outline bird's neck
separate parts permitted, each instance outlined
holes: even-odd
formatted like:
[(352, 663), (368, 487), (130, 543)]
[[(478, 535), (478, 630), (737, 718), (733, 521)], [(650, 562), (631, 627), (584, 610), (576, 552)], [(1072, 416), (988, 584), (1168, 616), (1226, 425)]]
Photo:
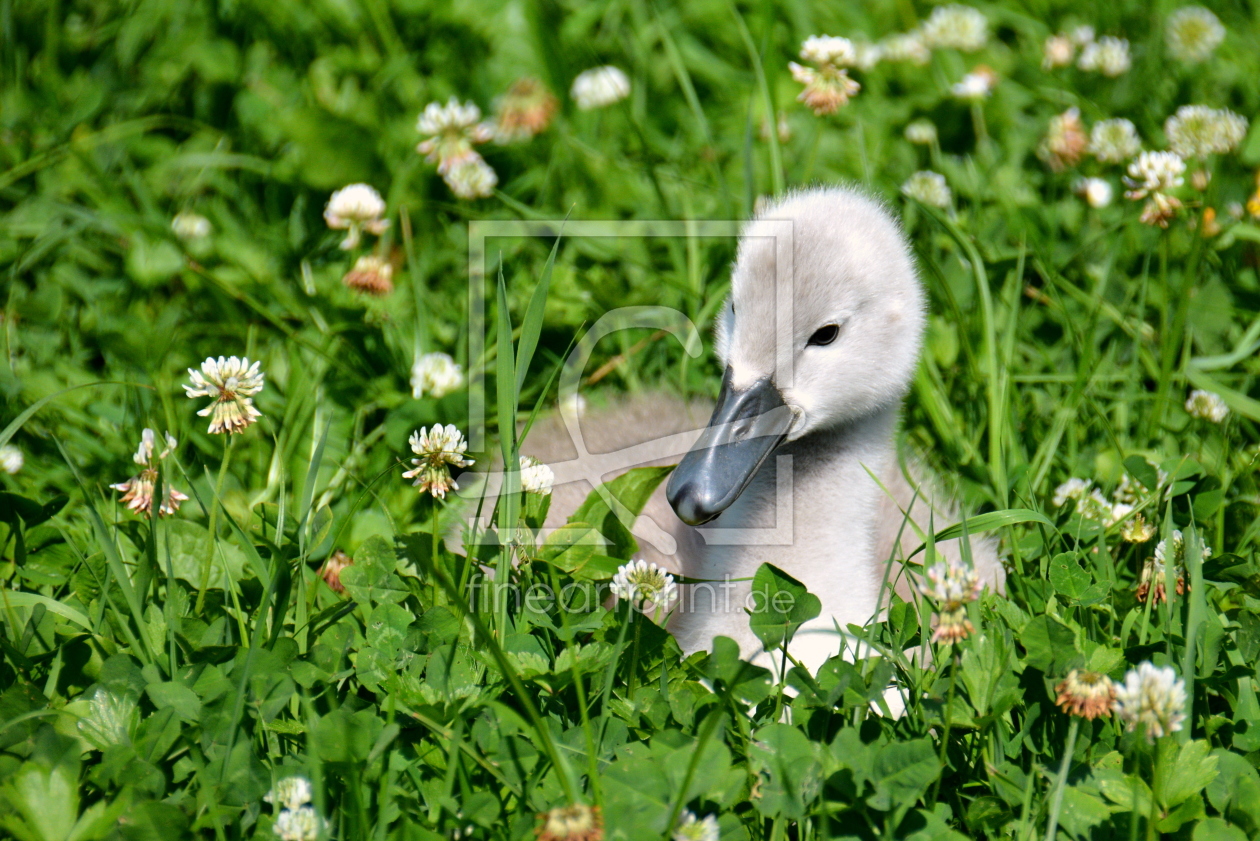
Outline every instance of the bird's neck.
[[(708, 527), (700, 530), (707, 544), (698, 557), (684, 559), (683, 575), (715, 581), (751, 577), (762, 563), (770, 563), (801, 581), (823, 604), (817, 625), (819, 653), (805, 658), (820, 661), (836, 651), (835, 625), (866, 624), (877, 612), (883, 567), (875, 557), (877, 520), (882, 492), (879, 484), (895, 457), (894, 434), (899, 407), (890, 408), (840, 427), (817, 431), (781, 447), (766, 463), (738, 500)], [(750, 588), (746, 584), (731, 590), (740, 603), (732, 610), (724, 604), (712, 611), (697, 610), (692, 617), (678, 616), (676, 624), (683, 647), (707, 647), (713, 635), (748, 636), (748, 616), (742, 609)], [(793, 654), (812, 644), (798, 635)], [(742, 649), (755, 644), (755, 639), (742, 639)]]

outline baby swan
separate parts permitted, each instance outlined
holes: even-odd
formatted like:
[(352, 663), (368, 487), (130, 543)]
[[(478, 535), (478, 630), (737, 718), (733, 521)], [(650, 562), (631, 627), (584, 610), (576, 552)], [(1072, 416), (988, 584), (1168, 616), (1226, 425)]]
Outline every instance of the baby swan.
[[(829, 187), (796, 192), (764, 210), (743, 232), (733, 269), (731, 294), (717, 320), (717, 353), (726, 371), (708, 426), (700, 430), (707, 408), (658, 394), (631, 397), (580, 419), (581, 451), (623, 456), (619, 469), (601, 476), (605, 481), (632, 465), (681, 463), (651, 499), (634, 527), (643, 558), (689, 578), (707, 581), (684, 587), (668, 624), (684, 651), (709, 650), (716, 635), (736, 639), (743, 657), (772, 668), (780, 666), (751, 631), (746, 609), (767, 609), (748, 581), (763, 562), (773, 564), (802, 582), (822, 602), (821, 614), (798, 631), (790, 650), (813, 671), (845, 645), (837, 629), (871, 622), (886, 604), (885, 580), (907, 599), (913, 588), (901, 561), (921, 545), (917, 533), (939, 530), (957, 519), (952, 504), (927, 481), (909, 479), (898, 458), (894, 437), (901, 405), (916, 370), (925, 319), (925, 298), (904, 233), (882, 205), (853, 189)], [(570, 478), (584, 459), (565, 425), (554, 417), (531, 431), (524, 449), (556, 468), (556, 483), (547, 526), (560, 526), (591, 489), (590, 482)], [(986, 586), (1000, 590), (1005, 577), (992, 540), (974, 536), (969, 543), (973, 564)], [(962, 553), (957, 540), (937, 544), (938, 554), (957, 559)]]
[[(884, 579), (909, 594), (902, 569), (887, 569), (898, 539), (907, 553), (921, 543), (899, 508), (909, 507), (914, 493), (898, 462), (894, 437), (901, 406), (917, 366), (925, 319), (925, 298), (904, 233), (882, 205), (850, 188), (828, 187), (796, 192), (764, 210), (743, 232), (733, 270), (731, 294), (717, 322), (717, 353), (725, 368), (721, 391), (707, 429), (669, 478), (666, 497), (680, 519), (702, 535), (703, 541), (679, 541), (688, 551), (678, 557), (678, 572), (689, 578), (723, 582), (752, 576), (763, 562), (773, 564), (801, 581), (823, 604), (820, 616), (799, 630), (791, 653), (813, 670), (842, 648), (837, 628), (867, 623), (879, 614)], [(687, 590), (669, 625), (685, 651), (708, 649), (717, 634), (735, 638), (744, 656), (766, 661), (743, 608), (767, 609), (745, 582), (732, 586), (695, 585)], [(1004, 575), (992, 542), (972, 539), (970, 552), (979, 575), (990, 588), (1000, 588)], [(953, 514), (922, 485), (910, 517), (926, 533), (930, 506), (937, 505), (932, 524), (939, 530)], [(959, 546), (938, 547), (956, 558)]]

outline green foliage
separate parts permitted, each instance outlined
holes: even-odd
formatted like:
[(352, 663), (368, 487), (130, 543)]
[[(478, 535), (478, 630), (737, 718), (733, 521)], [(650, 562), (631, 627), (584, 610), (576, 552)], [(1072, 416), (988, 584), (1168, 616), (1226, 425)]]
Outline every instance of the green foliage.
[[(598, 805), (606, 839), (671, 838), (683, 813), (716, 817), (721, 841), (1170, 838), (1221, 841), (1260, 837), (1260, 567), (1258, 563), (1259, 255), (1260, 23), (1246, 4), (1218, 5), (1228, 35), (1210, 59), (1188, 66), (1169, 57), (1163, 30), (1177, 3), (983, 5), (992, 37), (978, 53), (936, 48), (925, 65), (887, 60), (851, 72), (863, 90), (834, 116), (814, 117), (785, 66), (813, 33), (875, 42), (927, 20), (929, 3), (521, 2), (67, 0), (0, 4), (0, 262), (4, 265), (1, 445), (16, 446), (26, 462), (0, 484), (0, 833), (25, 841), (196, 837), (216, 841), (275, 838), (282, 807), (263, 798), (283, 777), (306, 777), (331, 839), (533, 838), (549, 809)], [(725, 301), (734, 241), (719, 237), (573, 237), (559, 220), (747, 219), (761, 196), (812, 183), (856, 183), (900, 211), (930, 297), (929, 330), (902, 424), (905, 449), (951, 478), (967, 520), (934, 536), (1000, 539), (1009, 572), (1006, 590), (966, 606), (974, 630), (958, 643), (932, 642), (931, 601), (899, 599), (812, 675), (780, 650), (821, 607), (801, 582), (766, 564), (751, 582), (770, 608), (749, 615), (751, 633), (788, 668), (780, 683), (725, 637), (690, 655), (658, 624), (609, 600), (609, 580), (639, 549), (629, 528), (670, 468), (635, 469), (597, 488), (564, 527), (543, 536), (552, 497), (509, 489), (479, 513), (492, 528), (465, 535), (477, 498), (421, 496), (401, 478), (411, 430), (451, 422), (473, 437), (476, 470), (531, 454), (530, 430), (555, 404), (559, 367), (588, 327), (615, 307), (669, 307), (684, 330), (621, 329), (594, 346), (582, 384), (595, 411), (616, 392), (715, 394), (719, 364), (670, 336), (697, 336)], [(1167, 147), (1166, 117), (1192, 102), (1230, 108), (1253, 121), (1237, 152), (1192, 162), (1167, 229), (1141, 222), (1142, 201), (1122, 198), (1124, 169), (1087, 155), (1060, 167), (1046, 141), (1048, 119), (1075, 107), (1086, 124), (1129, 118), (1149, 150)], [(416, 148), (419, 111), (453, 96), (486, 112), (519, 76), (537, 77), (561, 102), (549, 128), (528, 142), (476, 146), (499, 179), (492, 197), (460, 200)], [(1055, 702), (1072, 669), (1115, 677), (1146, 660), (1175, 668), (1189, 692), (1184, 727), (1152, 744), (1110, 715), (1075, 722)], [(261, 419), (226, 447), (182, 393), (186, 369), (223, 354), (262, 361)], [(179, 438), (159, 477), (189, 498), (175, 515), (154, 521), (124, 508), (112, 486), (140, 472), (131, 455), (144, 427)], [(1118, 76), (1041, 65), (1045, 38), (1084, 23), (1130, 40), (1133, 69)], [(331, 191), (362, 180), (381, 190), (390, 227), (347, 250), (322, 216)], [(579, 71), (609, 62), (628, 72), (627, 101), (584, 112), (566, 94)], [(470, 221), (547, 220), (548, 237), (490, 236), (483, 266), (469, 266)], [(452, 353), (466, 385), (415, 396), (410, 369), (420, 354)], [(906, 178), (923, 168), (942, 173), (953, 197), (937, 210), (899, 195)], [(372, 298), (342, 282), (361, 257), (388, 260), (394, 291)], [(980, 63), (999, 77), (992, 96), (972, 106), (950, 87)], [(1217, 424), (1185, 408), (1192, 388), (1217, 392), (1230, 413)], [(1105, 178), (1118, 197), (1095, 209), (1074, 195), (1079, 177)], [(1177, 529), (1188, 548), (1183, 563), (1149, 563)], [(176, 214), (204, 216), (209, 232), (175, 231)], [(1072, 476), (1092, 485), (1057, 505), (1056, 487)], [(935, 141), (911, 144), (905, 126), (926, 118)], [(1125, 539), (1138, 514), (1156, 531), (1147, 540)]]

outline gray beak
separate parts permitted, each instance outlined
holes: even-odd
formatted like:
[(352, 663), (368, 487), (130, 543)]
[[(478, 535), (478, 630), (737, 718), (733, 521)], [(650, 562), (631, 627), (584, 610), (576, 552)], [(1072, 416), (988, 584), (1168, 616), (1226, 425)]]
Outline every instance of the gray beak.
[(759, 380), (744, 391), (736, 391), (731, 386), (732, 371), (727, 368), (715, 410), (704, 433), (670, 476), (666, 491), (669, 502), (681, 520), (693, 526), (704, 524), (716, 518), (740, 496), (766, 459), (786, 437), (794, 421), (794, 415), (769, 379)]

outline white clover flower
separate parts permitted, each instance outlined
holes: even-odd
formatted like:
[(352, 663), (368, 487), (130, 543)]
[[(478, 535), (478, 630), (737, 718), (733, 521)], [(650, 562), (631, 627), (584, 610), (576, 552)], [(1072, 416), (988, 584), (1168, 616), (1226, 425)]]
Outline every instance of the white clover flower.
[(200, 370), (187, 369), (193, 384), (184, 386), (188, 398), (213, 397), (215, 401), (197, 413), (201, 417), (211, 416), (209, 432), (213, 434), (241, 432), (263, 415), (253, 406), (252, 396), (260, 392), (264, 385), (264, 374), (259, 370), (260, 362), (251, 363), (248, 358), (222, 357), (208, 358), (202, 363)]
[[(125, 482), (111, 485), (110, 488), (122, 492), (121, 500), (131, 512), (147, 517), (151, 515), (153, 495), (158, 479), (158, 464), (170, 454), (177, 445), (176, 439), (168, 432), (164, 434), (166, 447), (155, 456), (156, 444), (156, 434), (152, 429), (146, 428), (142, 431), (142, 440), (132, 460), (145, 469)], [(166, 482), (166, 497), (159, 506), (159, 516), (168, 516), (176, 512), (182, 503), (190, 498)]]
[(920, 32), (916, 31), (908, 33), (890, 35), (881, 42), (882, 54), (884, 60), (896, 62), (907, 62), (918, 65), (925, 65), (930, 61), (931, 51)]
[(311, 783), (307, 778), (300, 776), (290, 776), (278, 780), (274, 786), (264, 797), (265, 802), (279, 805), (281, 808), (295, 811), (312, 802), (313, 795)]
[(1071, 477), (1056, 488), (1053, 499), (1054, 507), (1062, 507), (1070, 500), (1079, 500), (1086, 495), (1092, 485), (1092, 481), (1075, 477)]
[(825, 63), (817, 69), (806, 67), (794, 62), (789, 62), (789, 69), (794, 80), (805, 86), (796, 99), (812, 110), (818, 117), (833, 113), (843, 106), (861, 90), (861, 84), (849, 77), (847, 71)]
[(701, 819), (689, 810), (683, 810), (672, 834), (672, 841), (719, 841), (720, 833), (717, 818), (711, 814)]
[(1183, 158), (1205, 158), (1211, 154), (1226, 154), (1234, 150), (1246, 135), (1248, 122), (1245, 118), (1227, 109), (1215, 109), (1202, 105), (1187, 105), (1179, 108), (1175, 114), (1167, 119), (1164, 127), (1170, 149)]
[(204, 216), (188, 211), (177, 213), (171, 220), (171, 229), (180, 240), (197, 240), (202, 239), (210, 235), (212, 228), (210, 221)]
[[(1180, 530), (1174, 529), (1171, 533), (1169, 540), (1160, 540), (1154, 551), (1154, 560), (1161, 565), (1170, 562), (1176, 565), (1184, 564), (1186, 557), (1186, 549), (1184, 537)], [(1202, 560), (1208, 559), (1212, 553), (1210, 547), (1203, 545), (1201, 551)], [(1171, 540), (1171, 550), (1167, 545)]]
[(492, 196), (498, 181), (496, 172), (478, 155), (474, 151), (473, 156), (446, 170), (443, 174), (444, 181), (457, 197), (465, 199), (483, 198)]
[(417, 399), (428, 396), (437, 400), (463, 387), (464, 379), (461, 367), (447, 353), (433, 352), (419, 356), (414, 362), (411, 373), (412, 396)]
[(22, 452), (17, 447), (7, 444), (0, 447), (0, 469), (11, 475), (15, 474), (21, 470), (24, 465), (24, 457)]
[(1131, 62), (1128, 40), (1105, 35), (1096, 41), (1086, 44), (1082, 50), (1076, 66), (1082, 70), (1095, 71), (1109, 77), (1116, 77), (1130, 70)]
[(1189, 64), (1198, 63), (1207, 59), (1224, 40), (1226, 30), (1214, 13), (1201, 6), (1190, 6), (1178, 9), (1169, 16), (1166, 25), (1165, 37), (1169, 52), (1176, 60)]
[(930, 584), (923, 592), (936, 602), (942, 611), (954, 610), (978, 599), (983, 591), (983, 585), (974, 569), (966, 566), (956, 560), (952, 560), (938, 562), (928, 569), (926, 574)]
[(1115, 710), (1118, 717), (1127, 723), (1129, 732), (1135, 730), (1139, 724), (1145, 725), (1145, 736), (1151, 744), (1159, 737), (1181, 730), (1186, 716), (1185, 711), (1187, 696), (1184, 681), (1180, 680), (1172, 668), (1160, 668), (1147, 661), (1127, 673), (1124, 682), (1115, 684)]
[(78, 721), (78, 729), (85, 739), (98, 749), (103, 750), (111, 746), (131, 744), (131, 732), (139, 724), (138, 703), (131, 695), (119, 694), (101, 687), (96, 690), (89, 702), (88, 713)]
[(799, 56), (804, 60), (817, 64), (830, 64), (837, 67), (848, 67), (853, 66), (856, 58), (856, 51), (854, 45), (850, 39), (843, 37), (822, 35), (824, 36), (810, 36), (803, 42)]
[(857, 70), (868, 71), (874, 68), (882, 59), (884, 55), (883, 46), (865, 41), (854, 42), (854, 52), (853, 65)]
[(394, 268), (387, 258), (374, 255), (363, 255), (358, 258), (351, 270), (344, 275), (342, 280), (344, 285), (354, 290), (377, 296), (384, 296), (393, 290), (392, 276)]
[(570, 94), (580, 110), (590, 110), (608, 106), (625, 98), (629, 95), (631, 88), (630, 80), (622, 70), (612, 65), (607, 65), (585, 70), (575, 78), (570, 89)]
[(532, 457), (521, 455), (519, 459), (521, 482), (521, 487), (523, 491), (540, 495), (547, 495), (551, 493), (554, 481), (554, 472), (549, 466)]
[(665, 607), (675, 599), (677, 590), (673, 576), (653, 563), (648, 563), (640, 559), (630, 561), (619, 568), (611, 583), (611, 593), (619, 599), (625, 600), (637, 605), (649, 602)]
[(1079, 179), (1074, 190), (1093, 208), (1100, 208), (1108, 206), (1113, 198), (1113, 189), (1111, 184), (1104, 179), (1093, 177)]
[(1121, 478), (1113, 494), (1113, 499), (1118, 502), (1131, 503), (1136, 503), (1151, 492), (1144, 485), (1127, 473), (1124, 473)]
[(445, 175), (450, 171), (472, 161), (482, 160), (473, 148), (473, 144), (486, 142), (494, 136), (493, 126), (481, 122), (481, 111), (475, 104), (470, 102), (461, 104), (453, 95), (445, 105), (437, 102), (430, 102), (417, 119), (417, 132), (427, 137), (416, 146), (417, 152), (425, 155), (428, 162), (437, 164), (439, 174)]
[(1115, 118), (1101, 121), (1095, 124), (1091, 131), (1089, 150), (1101, 163), (1122, 163), (1138, 153), (1142, 144), (1133, 122), (1123, 118)]
[(347, 229), (347, 235), (340, 245), (344, 251), (358, 247), (363, 230), (379, 236), (390, 224), (382, 218), (386, 209), (385, 202), (377, 191), (369, 185), (357, 182), (334, 192), (325, 207), (324, 218), (330, 229)]
[(908, 141), (917, 145), (930, 145), (937, 140), (938, 134), (936, 126), (929, 120), (921, 118), (913, 121), (905, 127), (905, 136)]
[(413, 485), (420, 489), (420, 493), (428, 492), (434, 497), (443, 499), (449, 490), (459, 488), (450, 473), (450, 466), (465, 467), (472, 465), (474, 460), (466, 457), (467, 442), (459, 429), (453, 425), (435, 424), (431, 430), (423, 428), (411, 435), (409, 441), (413, 453), (418, 457), (411, 460), (414, 468), (402, 474), (404, 478), (414, 479)]
[(1203, 390), (1194, 390), (1190, 394), (1185, 404), (1185, 409), (1191, 416), (1219, 424), (1228, 416), (1229, 409), (1219, 395)]
[(1095, 41), (1095, 28), (1089, 25), (1082, 25), (1074, 28), (1067, 34), (1075, 46), (1079, 47), (1083, 47)]
[(929, 170), (923, 170), (912, 174), (902, 185), (901, 192), (907, 196), (925, 205), (944, 209), (950, 207), (952, 199), (951, 192), (942, 174)]
[(988, 42), (988, 23), (983, 13), (972, 7), (955, 4), (936, 7), (922, 27), (924, 41), (930, 46), (936, 48), (952, 48), (970, 52), (982, 49)]
[(937, 603), (938, 620), (932, 641), (952, 643), (964, 639), (975, 630), (967, 616), (966, 605), (978, 599), (983, 589), (983, 585), (974, 569), (968, 567), (953, 559), (935, 563), (926, 573), (929, 585), (924, 588), (923, 593)]
[(1132, 189), (1125, 195), (1132, 199), (1140, 199), (1154, 193), (1162, 193), (1180, 186), (1184, 183), (1183, 175), (1187, 166), (1181, 157), (1172, 152), (1155, 152), (1147, 151), (1141, 153), (1128, 167), (1129, 184)]
[(326, 827), (326, 822), (315, 811), (311, 806), (302, 806), (296, 809), (281, 811), (273, 825), (273, 832), (283, 841), (316, 841)]
[(951, 87), (951, 92), (956, 98), (975, 101), (986, 98), (990, 95), (996, 86), (998, 79), (997, 75), (987, 66), (979, 65)]
[(1048, 70), (1060, 67), (1071, 66), (1075, 53), (1075, 46), (1070, 37), (1062, 34), (1057, 34), (1048, 37), (1043, 46), (1043, 55), (1042, 68)]

